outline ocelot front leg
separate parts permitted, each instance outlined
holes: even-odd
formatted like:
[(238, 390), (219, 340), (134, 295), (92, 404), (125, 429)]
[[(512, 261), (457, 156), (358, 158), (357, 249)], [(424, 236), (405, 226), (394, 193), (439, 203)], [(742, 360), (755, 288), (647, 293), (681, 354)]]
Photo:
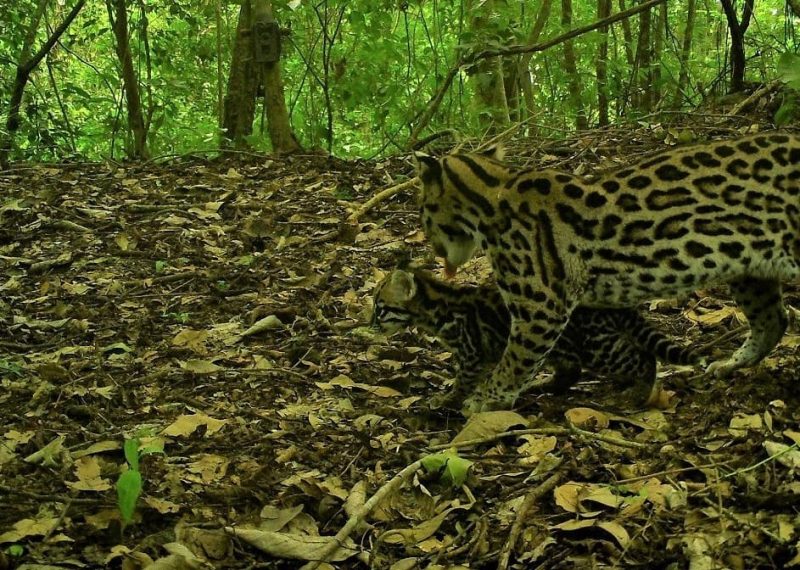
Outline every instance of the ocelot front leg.
[(561, 334), (573, 309), (577, 304), (577, 299), (567, 304), (550, 290), (540, 290), (533, 302), (527, 298), (520, 295), (515, 295), (499, 284), (511, 316), (511, 324), (508, 344), (498, 364), (488, 379), (478, 385), (474, 393), (465, 403), (465, 412), (511, 409), (520, 393), (530, 386), (545, 360)]
[(475, 390), (479, 383), (490, 376), (492, 368), (491, 363), (484, 362), (485, 357), (480, 346), (475, 346), (471, 344), (477, 340), (465, 332), (471, 324), (462, 316), (452, 322), (449, 330), (442, 329), (445, 335), (451, 334), (453, 338), (458, 339), (457, 343), (460, 349), (454, 353), (455, 374), (452, 390), (432, 397), (430, 401), (430, 408), (435, 409), (444, 407), (459, 410), (465, 399)]
[(765, 279), (744, 279), (730, 283), (731, 294), (747, 318), (750, 328), (750, 332), (743, 345), (727, 360), (714, 362), (707, 368), (707, 373), (723, 379), (737, 369), (752, 366), (761, 361), (778, 343), (784, 334), (788, 321), (782, 298), (780, 281)]
[(429, 403), (431, 409), (448, 408), (458, 410), (462, 405), (470, 394), (474, 392), (476, 386), (490, 376), (491, 372), (491, 367), (487, 367), (485, 363), (475, 359), (457, 360), (453, 387), (448, 392), (435, 395), (431, 399)]

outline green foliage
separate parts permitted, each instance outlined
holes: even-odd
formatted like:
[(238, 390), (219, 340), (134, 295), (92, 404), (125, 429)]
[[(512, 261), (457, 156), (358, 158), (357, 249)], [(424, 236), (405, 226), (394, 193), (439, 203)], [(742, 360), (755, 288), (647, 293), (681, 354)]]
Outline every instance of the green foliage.
[(794, 53), (783, 53), (778, 60), (778, 75), (780, 79), (793, 89), (800, 90), (800, 54)]
[(186, 312), (166, 312), (166, 311), (161, 314), (162, 318), (169, 320), (173, 320), (178, 323), (187, 324), (191, 319), (190, 313)]
[(140, 470), (140, 459), (146, 455), (157, 453), (164, 454), (163, 441), (155, 437), (144, 445), (138, 437), (125, 440), (123, 449), (128, 469), (122, 473), (118, 479), (116, 485), (118, 506), (124, 523), (129, 525), (133, 520), (137, 503), (143, 487), (143, 479)]
[(778, 64), (778, 77), (782, 81), (793, 91), (785, 91), (781, 105), (775, 114), (774, 120), (777, 126), (784, 126), (800, 116), (800, 54), (792, 53), (783, 53), (779, 59)]
[(0, 376), (7, 374), (9, 375), (13, 375), (17, 377), (23, 377), (23, 367), (18, 363), (10, 360), (4, 359), (0, 359)]
[(131, 469), (121, 474), (116, 484), (118, 505), (122, 518), (125, 524), (129, 524), (133, 521), (136, 505), (142, 489), (142, 477), (140, 471)]
[(21, 557), (24, 553), (24, 547), (19, 544), (12, 544), (5, 549), (5, 553), (12, 557), (17, 558)]
[[(403, 147), (409, 134), (457, 58), (463, 53), (527, 41), (541, 2), (520, 2), (353, 0), (325, 0), (321, 2), (275, 0), (272, 5), (278, 22), (285, 30), (281, 68), (293, 130), (305, 148), (330, 146), (336, 155), (380, 155)], [(221, 28), (216, 27), (216, 3), (185, 0), (153, 0), (146, 3), (128, 3), (131, 48), (149, 128), (148, 144), (153, 155), (217, 148), (219, 136), (218, 88), (225, 89), (239, 10), (238, 3), (222, 3)], [(71, 156), (90, 158), (122, 157), (130, 144), (118, 63), (104, 3), (87, 3), (74, 23), (34, 73), (26, 91), (15, 159), (53, 160)], [(613, 25), (609, 34), (608, 87), (612, 117), (652, 112), (630, 103), (640, 86), (634, 74), (651, 73), (654, 91), (671, 101), (680, 71), (679, 56), (686, 16), (686, 0), (667, 3), (667, 28), (662, 37), (663, 50), (648, 71), (628, 62), (621, 22)], [(754, 25), (748, 29), (748, 56), (748, 81), (766, 81), (779, 75), (791, 86), (798, 82), (796, 46), (781, 0), (765, 0), (755, 3)], [(718, 3), (698, 7), (687, 85), (678, 101), (686, 105), (698, 104), (707, 95), (724, 93), (727, 24)], [(530, 120), (548, 134), (572, 128), (577, 110), (569, 93), (561, 46), (533, 55), (528, 72), (533, 83)], [(449, 128), (474, 137), (484, 135), (489, 110), (474, 95), (482, 76), (474, 66), (459, 72), (428, 127), (429, 133)], [(7, 106), (24, 37), (37, 2), (22, 0), (0, 5), (0, 129)], [(596, 31), (574, 39), (581, 93), (579, 99), (591, 122), (597, 119), (596, 59), (603, 34)], [(572, 28), (596, 21), (596, 1), (574, 1)], [(265, 119), (259, 109), (249, 141), (256, 150), (269, 150)], [(559, 3), (554, 4), (539, 41), (562, 34)], [(51, 4), (46, 16), (51, 28), (63, 19), (73, 1)], [(628, 19), (632, 35), (631, 50), (635, 55), (639, 29), (639, 17)], [(32, 50), (36, 51), (46, 39), (46, 26), (41, 25)], [(797, 101), (786, 101), (780, 118), (793, 116)], [(509, 78), (520, 58), (515, 56), (503, 60)], [(525, 118), (528, 111), (512, 112), (512, 118)], [(657, 10), (653, 10), (653, 34), (657, 28)], [(328, 133), (328, 101), (333, 125)], [(217, 77), (217, 62), (222, 62), (222, 78)], [(221, 37), (221, 52), (217, 47), (218, 31)]]
[(442, 482), (453, 487), (460, 487), (466, 480), (473, 462), (466, 459), (462, 458), (452, 451), (448, 451), (443, 453), (433, 454), (423, 458), (422, 463), (423, 467), (430, 473), (438, 473)]

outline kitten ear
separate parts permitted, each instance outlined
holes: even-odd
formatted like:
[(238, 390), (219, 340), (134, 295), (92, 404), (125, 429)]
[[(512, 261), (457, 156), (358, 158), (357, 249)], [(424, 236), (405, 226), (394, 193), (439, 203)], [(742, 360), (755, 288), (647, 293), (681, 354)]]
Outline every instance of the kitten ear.
[(399, 301), (407, 301), (413, 298), (416, 293), (416, 284), (413, 274), (402, 270), (394, 270), (390, 277), (390, 284)]
[(417, 151), (412, 154), (412, 159), (415, 171), (417, 175), (420, 179), (424, 179), (432, 172), (438, 171), (439, 167), (438, 160), (432, 156), (422, 152)]
[(479, 154), (495, 160), (502, 161), (505, 156), (505, 149), (502, 143), (496, 143), (480, 151), (479, 150)]

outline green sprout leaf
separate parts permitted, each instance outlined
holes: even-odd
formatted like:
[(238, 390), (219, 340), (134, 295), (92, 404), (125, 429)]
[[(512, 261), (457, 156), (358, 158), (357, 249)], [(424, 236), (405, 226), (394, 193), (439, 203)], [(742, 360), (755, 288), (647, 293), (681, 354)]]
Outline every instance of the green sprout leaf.
[(125, 440), (124, 447), (124, 453), (126, 460), (130, 466), (131, 470), (139, 471), (139, 453), (138, 449), (140, 444), (139, 438)]
[(425, 469), (430, 472), (436, 472), (440, 474), (440, 478), (444, 483), (448, 483), (455, 487), (460, 487), (465, 481), (473, 462), (463, 458), (451, 451), (441, 453), (433, 454), (426, 457), (422, 460), (422, 464)]
[(132, 522), (136, 506), (137, 501), (142, 489), (142, 480), (141, 473), (136, 470), (130, 470), (123, 473), (117, 482), (117, 486), (118, 506), (124, 522), (127, 524)]

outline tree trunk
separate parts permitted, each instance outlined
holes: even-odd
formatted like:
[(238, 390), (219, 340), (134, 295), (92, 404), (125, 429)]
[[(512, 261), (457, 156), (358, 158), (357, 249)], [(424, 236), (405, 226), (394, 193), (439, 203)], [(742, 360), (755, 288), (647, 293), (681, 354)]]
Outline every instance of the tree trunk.
[[(609, 123), (609, 105), (607, 64), (608, 60), (608, 26), (598, 29), (601, 34), (596, 64), (596, 74), (598, 105), (598, 124), (606, 127)], [(597, 16), (599, 20), (609, 17), (611, 13), (611, 0), (598, 0), (597, 7)]]
[(745, 67), (746, 59), (744, 41), (745, 34), (750, 23), (753, 10), (754, 0), (745, 0), (741, 20), (737, 19), (736, 12), (731, 0), (720, 0), (727, 20), (731, 41), (730, 52), (731, 74), (731, 79), (730, 92), (738, 92), (743, 90), (744, 86)]
[[(474, 94), (476, 103), (482, 120), (490, 133), (495, 132), (501, 127), (509, 124), (510, 120), (509, 111), (504, 82), (503, 64), (501, 56), (497, 56), (482, 59), (468, 68), (468, 72), (472, 77), (472, 81), (475, 86)], [(493, 2), (488, 1), (480, 5), (473, 1), (470, 10), (473, 15), (470, 23), (470, 27), (476, 37), (485, 40), (493, 39), (497, 41), (501, 38), (489, 38), (483, 30), (488, 28), (488, 22), (494, 8)]]
[[(621, 21), (623, 32), (624, 45), (626, 60), (630, 68), (633, 69), (635, 61), (635, 57), (633, 49), (633, 38), (629, 19), (626, 18)], [(626, 8), (624, 0), (619, 0), (619, 6), (620, 12), (624, 12)]]
[[(588, 129), (588, 122), (581, 98), (581, 87), (580, 80), (577, 69), (576, 57), (572, 40), (569, 40), (563, 43), (564, 64), (568, 80), (568, 87), (572, 103), (576, 111), (576, 127), (579, 131)], [(571, 27), (572, 17), (572, 9), (571, 0), (561, 0), (562, 10), (561, 24), (564, 32), (568, 31)]]
[(129, 157), (137, 159), (149, 159), (149, 153), (147, 147), (147, 129), (142, 111), (138, 80), (133, 64), (129, 41), (126, 4), (125, 0), (107, 0), (107, 8), (110, 22), (115, 38), (115, 49), (121, 65), (123, 84), (126, 98), (127, 108), (128, 125), (133, 138), (133, 148), (128, 148)]
[(672, 104), (673, 108), (679, 108), (684, 100), (689, 78), (689, 60), (691, 52), (696, 11), (696, 0), (688, 0), (687, 5), (687, 18), (684, 30), (682, 49), (679, 56), (679, 62), (680, 68), (678, 82)]
[[(526, 53), (521, 56), (519, 63), (519, 70), (518, 74), (520, 86), (525, 103), (526, 119), (535, 116), (535, 102), (533, 92), (533, 81), (532, 83), (530, 64), (534, 53)], [(552, 4), (552, 0), (542, 0), (536, 19), (527, 40), (527, 44), (531, 45), (537, 42), (548, 19), (551, 11)]]
[(638, 79), (636, 91), (637, 98), (636, 108), (645, 113), (650, 111), (652, 107), (651, 72), (651, 10), (649, 9), (640, 13), (639, 20), (639, 33), (636, 56), (636, 67), (638, 70)]
[(247, 138), (252, 132), (259, 86), (263, 84), (265, 109), (268, 120), (268, 128), (274, 152), (290, 152), (300, 148), (291, 130), (284, 98), (279, 62), (259, 64), (255, 60), (255, 48), (252, 30), (255, 23), (261, 21), (272, 21), (272, 9), (268, 0), (244, 0), (241, 5), (237, 27), (231, 66), (224, 103), (223, 124), (223, 139), (220, 145), (224, 147), (233, 143), (234, 149), (248, 148)]
[(661, 95), (662, 92), (661, 87), (661, 64), (663, 52), (664, 36), (667, 31), (668, 25), (667, 3), (659, 5), (655, 28), (651, 67), (652, 70), (650, 87), (651, 93), (650, 98), (654, 107), (659, 108), (663, 98)]
[[(273, 151), (277, 153), (287, 153), (302, 150), (291, 128), (288, 112), (285, 101), (280, 65), (280, 61), (263, 64), (262, 74), (264, 89), (264, 103), (266, 111), (270, 139)], [(274, 22), (271, 4), (270, 0), (256, 0), (254, 11), (254, 22), (261, 20), (269, 22)]]
[(226, 147), (232, 142), (235, 149), (248, 148), (247, 138), (252, 132), (252, 127), (255, 114), (257, 89), (259, 82), (253, 56), (252, 35), (250, 31), (252, 26), (252, 12), (250, 0), (242, 0), (237, 26), (231, 65), (224, 103), (223, 126), (223, 139), (220, 146)]
[(217, 118), (218, 126), (222, 127), (223, 123), (224, 101), (224, 79), (222, 57), (222, 17), (221, 0), (215, 0), (215, 21), (217, 72)]
[(30, 22), (17, 65), (15, 81), (12, 90), (6, 124), (6, 132), (0, 141), (0, 168), (4, 169), (8, 168), (10, 155), (13, 148), (15, 135), (20, 125), (20, 110), (25, 88), (32, 72), (53, 47), (78, 14), (84, 5), (86, 0), (78, 0), (64, 20), (35, 54), (30, 56), (34, 40), (41, 20), (49, 0), (39, 0)]

